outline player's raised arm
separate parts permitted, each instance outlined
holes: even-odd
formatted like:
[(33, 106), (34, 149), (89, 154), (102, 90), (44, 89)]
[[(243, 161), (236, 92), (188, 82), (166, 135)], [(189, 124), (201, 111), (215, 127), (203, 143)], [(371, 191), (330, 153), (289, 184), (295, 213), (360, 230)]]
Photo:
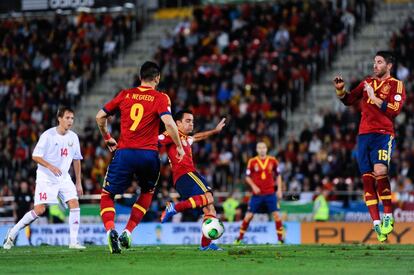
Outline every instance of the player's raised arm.
[(177, 126), (173, 118), (170, 114), (165, 114), (161, 116), (161, 120), (162, 120), (165, 126), (168, 133), (171, 137), (177, 147), (177, 154), (178, 152), (177, 158), (181, 161), (185, 154), (184, 150), (181, 143), (179, 135)]
[(115, 151), (117, 147), (117, 143), (115, 139), (111, 137), (107, 127), (108, 114), (107, 114), (103, 109), (99, 110), (96, 116), (96, 121), (99, 129), (103, 137), (108, 148), (111, 152)]
[(346, 92), (345, 87), (345, 83), (342, 77), (340, 76), (336, 76), (333, 81), (333, 83), (335, 87), (337, 96), (341, 99), (345, 96)]
[(342, 77), (338, 75), (333, 79), (333, 83), (336, 90), (337, 97), (343, 102), (343, 104), (347, 106), (352, 105), (362, 98), (363, 94), (364, 86), (362, 81), (356, 88), (349, 92), (347, 92), (345, 86), (345, 82)]
[(225, 125), (226, 118), (223, 118), (217, 125), (215, 128), (216, 129), (201, 132), (194, 134), (193, 139), (194, 137), (194, 142), (200, 141), (205, 139), (212, 135), (220, 133), (223, 128), (226, 124)]

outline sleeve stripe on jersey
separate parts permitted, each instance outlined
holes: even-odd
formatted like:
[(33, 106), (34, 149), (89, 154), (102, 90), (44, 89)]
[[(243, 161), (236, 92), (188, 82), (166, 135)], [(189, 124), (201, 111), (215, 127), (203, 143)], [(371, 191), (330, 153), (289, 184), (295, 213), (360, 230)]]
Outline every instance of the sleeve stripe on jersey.
[(392, 103), (394, 104), (388, 103), (387, 107), (395, 111), (397, 111), (399, 108), (399, 103), (397, 102)]
[(164, 115), (171, 115), (171, 112), (164, 112), (159, 115), (160, 117)]
[(398, 82), (397, 87), (397, 93), (400, 94), (402, 93), (402, 88), (403, 84), (402, 86), (402, 81), (398, 81), (397, 84)]
[(113, 115), (113, 113), (109, 111), (104, 107), (102, 109), (105, 113), (109, 115)]

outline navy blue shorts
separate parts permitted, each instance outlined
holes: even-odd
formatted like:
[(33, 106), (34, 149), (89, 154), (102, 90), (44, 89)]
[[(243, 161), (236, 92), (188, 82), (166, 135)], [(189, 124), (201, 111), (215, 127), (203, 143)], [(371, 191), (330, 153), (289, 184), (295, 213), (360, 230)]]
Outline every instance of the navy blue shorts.
[(395, 144), (395, 140), (393, 136), (388, 134), (371, 133), (369, 134), (363, 134), (358, 136), (357, 141), (357, 159), (360, 172), (362, 175), (373, 171), (373, 166), (380, 163), (385, 165), (388, 167)]
[(155, 188), (159, 177), (160, 167), (160, 161), (158, 152), (153, 150), (129, 149), (118, 149), (108, 167), (103, 186), (104, 189), (112, 194), (123, 194), (126, 189), (130, 186), (134, 175), (136, 175), (139, 185), (141, 188), (141, 192), (149, 192)]
[(266, 206), (267, 212), (268, 213), (274, 212), (279, 210), (277, 198), (275, 193), (267, 195), (253, 195), (250, 200), (247, 212), (258, 213), (262, 213), (263, 206)]
[(181, 200), (185, 200), (193, 196), (205, 194), (207, 192), (211, 192), (211, 188), (203, 176), (196, 172), (191, 172), (182, 176), (176, 181), (175, 188), (178, 192), (180, 194), (180, 198)]

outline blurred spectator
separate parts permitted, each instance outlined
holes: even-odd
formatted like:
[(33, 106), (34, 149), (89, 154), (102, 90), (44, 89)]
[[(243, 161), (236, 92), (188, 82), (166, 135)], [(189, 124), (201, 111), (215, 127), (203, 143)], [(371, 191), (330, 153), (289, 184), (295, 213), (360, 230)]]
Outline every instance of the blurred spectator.
[(403, 63), (399, 63), (397, 67), (397, 71), (396, 76), (397, 74), (397, 79), (401, 80), (402, 81), (406, 81), (408, 78), (410, 74), (410, 72), (408, 68), (404, 66), (404, 64)]
[(330, 191), (326, 189), (319, 186), (318, 186), (316, 190), (315, 191), (316, 197), (314, 202), (313, 211), (313, 217), (314, 221), (319, 222), (324, 222), (329, 221), (329, 205), (327, 201), (328, 196)]
[(235, 199), (233, 194), (232, 192), (229, 196), (222, 204), (224, 215), (224, 217), (227, 221), (232, 222), (236, 219), (235, 218), (238, 206), (239, 206), (239, 202)]
[(81, 82), (81, 78), (77, 78), (75, 75), (71, 75), (71, 77), (69, 81), (67, 82), (66, 87), (66, 95), (68, 96), (71, 107), (72, 106), (78, 101), (80, 93), (79, 88)]

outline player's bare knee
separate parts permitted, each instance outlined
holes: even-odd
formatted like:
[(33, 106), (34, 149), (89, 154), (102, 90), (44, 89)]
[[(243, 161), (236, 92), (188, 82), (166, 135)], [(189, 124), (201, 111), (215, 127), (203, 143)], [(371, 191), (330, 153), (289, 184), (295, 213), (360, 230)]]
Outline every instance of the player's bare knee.
[(42, 204), (38, 205), (35, 205), (34, 208), (35, 209), (33, 209), (37, 216), (41, 216), (45, 213), (46, 209), (46, 206)]
[(273, 217), (275, 221), (280, 220), (280, 217), (279, 212), (276, 211), (272, 213), (273, 215)]
[(252, 219), (254, 215), (253, 213), (249, 212), (247, 214), (246, 212), (245, 220), (248, 222), (250, 222)]
[(381, 164), (378, 164), (374, 165), (374, 174), (376, 177), (380, 176), (387, 175), (388, 171), (388, 169), (386, 165)]
[(79, 208), (79, 201), (77, 199), (73, 199), (71, 200), (70, 200), (67, 202), (70, 209)]

